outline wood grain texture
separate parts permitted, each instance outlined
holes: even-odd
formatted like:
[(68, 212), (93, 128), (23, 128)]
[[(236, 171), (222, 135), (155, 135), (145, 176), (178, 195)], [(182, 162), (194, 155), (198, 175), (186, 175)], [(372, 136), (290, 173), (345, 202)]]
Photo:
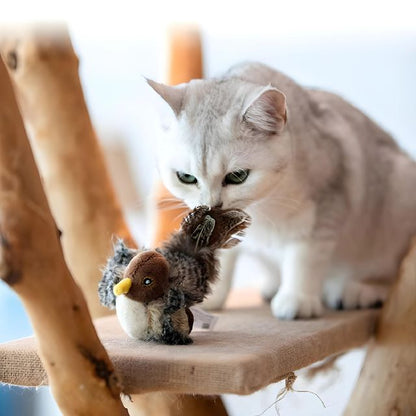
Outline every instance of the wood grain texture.
[(386, 415), (409, 416), (416, 415), (416, 239), (414, 239), (411, 249), (402, 264), (398, 279), (382, 312), (374, 341), (370, 344), (362, 370), (345, 413), (346, 416), (365, 415)]
[(64, 415), (120, 415), (126, 412), (120, 400), (120, 384), (108, 355), (98, 339), (81, 291), (74, 281), (66, 265), (59, 239), (59, 234), (47, 202), (18, 108), (8, 73), (2, 59), (0, 59), (0, 265), (0, 277), (19, 295), (30, 318), (36, 336), (40, 358), (47, 372), (53, 394)]

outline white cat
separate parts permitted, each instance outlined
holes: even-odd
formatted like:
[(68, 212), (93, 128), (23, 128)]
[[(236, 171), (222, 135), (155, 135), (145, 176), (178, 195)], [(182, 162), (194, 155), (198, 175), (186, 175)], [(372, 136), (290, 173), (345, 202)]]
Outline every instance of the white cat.
[[(390, 282), (394, 277), (412, 234), (416, 232), (416, 164), (397, 145), (392, 138), (361, 112), (334, 94), (302, 87), (286, 76), (264, 65), (254, 63), (234, 67), (221, 79), (199, 80), (173, 87), (149, 81), (150, 85), (161, 95), (174, 111), (177, 120), (166, 139), (158, 145), (159, 166), (162, 180), (172, 194), (181, 199), (191, 208), (202, 205), (242, 208), (252, 216), (253, 222), (245, 238), (274, 269), (274, 277), (264, 290), (264, 295), (271, 299), (272, 312), (277, 317), (285, 319), (316, 317), (323, 312), (323, 301), (332, 308), (368, 307), (385, 300)], [(229, 290), (232, 271), (232, 260), (223, 271), (222, 282), (211, 300), (211, 307), (221, 307)]]

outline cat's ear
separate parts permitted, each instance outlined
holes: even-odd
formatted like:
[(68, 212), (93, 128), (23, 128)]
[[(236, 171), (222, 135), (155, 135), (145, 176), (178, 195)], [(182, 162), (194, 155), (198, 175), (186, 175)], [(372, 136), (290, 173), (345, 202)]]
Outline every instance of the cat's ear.
[(170, 86), (160, 83), (158, 83), (150, 79), (146, 79), (147, 83), (163, 98), (172, 109), (177, 118), (182, 110), (184, 98), (186, 90), (186, 85)]
[(262, 89), (251, 101), (243, 112), (243, 122), (248, 124), (250, 128), (270, 135), (279, 133), (282, 131), (287, 120), (286, 97), (282, 92), (275, 88), (269, 86)]

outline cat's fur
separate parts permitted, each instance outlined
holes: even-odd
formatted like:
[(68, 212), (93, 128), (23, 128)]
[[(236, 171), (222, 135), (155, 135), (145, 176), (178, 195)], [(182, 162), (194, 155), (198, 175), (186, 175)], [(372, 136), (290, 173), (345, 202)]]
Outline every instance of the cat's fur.
[[(161, 95), (174, 111), (177, 121), (158, 149), (160, 173), (167, 188), (190, 207), (205, 205), (244, 209), (252, 216), (253, 222), (246, 239), (274, 269), (275, 277), (264, 290), (264, 296), (271, 298), (272, 313), (279, 318), (312, 317), (322, 314), (322, 300), (329, 306), (346, 308), (367, 307), (385, 299), (388, 285), (396, 274), (400, 259), (406, 249), (411, 235), (416, 232), (416, 164), (397, 145), (391, 137), (361, 112), (338, 96), (327, 92), (302, 87), (283, 74), (261, 64), (252, 63), (233, 67), (222, 79), (198, 80), (172, 88), (149, 80), (150, 85)], [(239, 185), (224, 185), (225, 175), (241, 168), (250, 170), (247, 180)], [(230, 276), (223, 276), (223, 288), (210, 304), (214, 307), (220, 307), (225, 298)], [(183, 184), (176, 177), (177, 170), (197, 177), (198, 184)]]

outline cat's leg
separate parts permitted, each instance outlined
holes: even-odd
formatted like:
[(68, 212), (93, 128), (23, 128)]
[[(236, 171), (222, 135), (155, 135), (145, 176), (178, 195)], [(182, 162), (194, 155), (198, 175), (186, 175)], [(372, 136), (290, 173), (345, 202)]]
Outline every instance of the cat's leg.
[(324, 289), (324, 300), (327, 305), (334, 309), (350, 309), (374, 307), (383, 304), (387, 297), (390, 288), (389, 284), (382, 282), (374, 282), (354, 280), (351, 276), (346, 276), (338, 275), (330, 278), (325, 282)]
[(271, 301), (274, 297), (278, 291), (280, 284), (279, 274), (277, 270), (277, 276), (275, 275), (271, 275), (267, 276), (265, 282), (262, 287), (261, 290), (261, 295), (263, 299), (267, 302), (271, 302)]
[(271, 302), (271, 307), (273, 315), (282, 319), (306, 318), (317, 317), (323, 313), (323, 308), (321, 300), (322, 288), (330, 260), (332, 256), (334, 245), (333, 241), (299, 241), (288, 244), (284, 249), (284, 252), (281, 273), (282, 282), (279, 290)]
[(263, 284), (261, 288), (261, 296), (265, 301), (270, 302), (276, 294), (279, 288), (280, 284), (280, 269), (278, 265), (267, 256), (259, 256), (261, 263), (265, 270), (265, 279)]
[(220, 262), (221, 268), (219, 278), (212, 286), (212, 293), (205, 299), (201, 305), (202, 308), (209, 310), (214, 310), (222, 308), (228, 296), (231, 287), (234, 270), (239, 251), (237, 248), (222, 251), (220, 255)]

